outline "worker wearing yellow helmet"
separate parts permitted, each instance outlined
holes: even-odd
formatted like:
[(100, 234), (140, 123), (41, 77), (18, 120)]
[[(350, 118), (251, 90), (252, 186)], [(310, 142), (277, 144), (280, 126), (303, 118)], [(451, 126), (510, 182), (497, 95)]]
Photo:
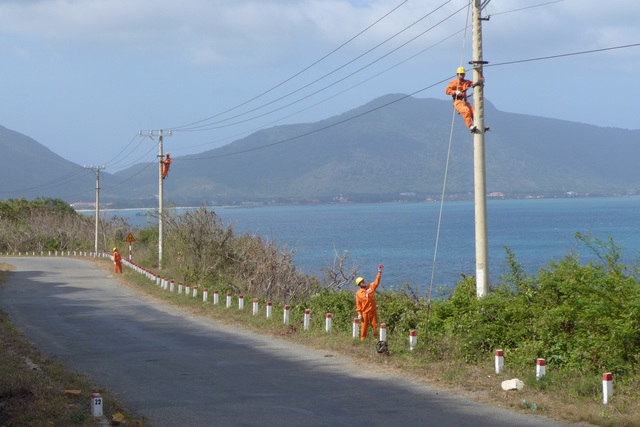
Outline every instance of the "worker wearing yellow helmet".
[(116, 275), (118, 273), (122, 273), (122, 259), (120, 254), (117, 248), (115, 246), (113, 249), (114, 273), (115, 271)]
[(168, 174), (172, 160), (169, 152), (167, 152), (165, 158), (161, 159), (162, 167), (162, 179), (166, 178)]
[(372, 326), (374, 337), (378, 338), (378, 329), (377, 306), (375, 296), (375, 292), (380, 283), (383, 266), (381, 263), (378, 269), (378, 273), (374, 282), (367, 284), (363, 277), (357, 277), (355, 283), (359, 288), (356, 293), (356, 309), (359, 321), (360, 321), (360, 339), (365, 340), (367, 336), (369, 326)]
[(477, 129), (473, 122), (474, 114), (473, 108), (467, 99), (467, 95), (466, 91), (484, 82), (484, 79), (481, 75), (479, 82), (475, 84), (471, 81), (465, 79), (466, 71), (464, 67), (458, 67), (456, 70), (457, 77), (449, 83), (445, 91), (445, 93), (452, 96), (455, 110), (463, 117), (466, 125), (472, 133), (476, 133)]

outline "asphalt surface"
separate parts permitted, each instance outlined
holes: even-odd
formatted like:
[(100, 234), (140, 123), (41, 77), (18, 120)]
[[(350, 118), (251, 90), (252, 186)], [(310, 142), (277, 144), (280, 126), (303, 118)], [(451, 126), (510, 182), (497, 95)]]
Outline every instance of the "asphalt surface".
[(209, 319), (189, 317), (179, 310), (144, 298), (85, 260), (65, 258), (0, 258), (0, 262), (14, 265), (16, 269), (0, 288), (0, 307), (38, 348), (75, 371), (88, 374), (98, 385), (109, 388), (130, 408), (146, 418), (150, 426), (360, 426), (526, 426), (562, 426), (566, 425), (537, 416), (517, 413), (488, 406), (392, 375), (351, 360), (216, 323)]

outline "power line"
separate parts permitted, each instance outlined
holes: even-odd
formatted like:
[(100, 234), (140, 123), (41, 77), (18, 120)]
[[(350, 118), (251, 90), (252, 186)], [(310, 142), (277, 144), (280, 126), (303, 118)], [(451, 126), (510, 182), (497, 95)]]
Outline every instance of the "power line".
[(180, 130), (215, 118), (237, 109), (269, 93), (297, 77), (312, 68), (344, 47), (386, 18), (406, 3), (408, 2), (408, 0), (404, 0), (390, 11), (360, 32), (330, 52), (303, 69), (278, 84), (246, 101), (222, 112), (201, 120), (189, 124), (178, 126), (174, 126), (168, 127), (174, 130)]
[(640, 43), (611, 47), (582, 51), (548, 56), (509, 61), (504, 62), (485, 65), (485, 67), (493, 67), (523, 63), (528, 62), (540, 61), (552, 59), (556, 59), (566, 57), (582, 55), (601, 52), (636, 47), (640, 46)]
[[(410, 97), (444, 83), (450, 80), (454, 76), (449, 77), (409, 94), (358, 114), (328, 125), (288, 138), (260, 146), (234, 152), (202, 157), (191, 157), (180, 160), (202, 160), (220, 158), (243, 154), (268, 148), (298, 139), (329, 129), (384, 108)], [(640, 46), (640, 43), (604, 48), (549, 56), (512, 61), (494, 64), (485, 65), (485, 67), (510, 65), (519, 63), (553, 59), (578, 55), (588, 54)]]
[[(309, 87), (319, 82), (332, 75), (377, 49), (406, 31), (433, 14), (453, 0), (448, 0), (425, 15), (415, 21), (408, 26), (349, 61), (318, 78), (280, 97), (245, 112), (211, 123), (204, 124), (191, 128), (183, 128), (182, 131), (202, 131), (216, 129), (222, 127), (231, 126), (239, 124), (262, 117), (285, 108), (310, 97), (354, 75), (363, 70), (404, 46), (415, 40), (435, 27), (435, 26), (413, 38), (374, 61), (343, 78), (316, 91), (302, 98), (278, 108), (259, 115), (223, 126), (211, 127), (211, 126), (229, 121), (257, 111), (284, 99)], [(452, 14), (447, 19), (454, 15)], [(465, 5), (462, 9), (466, 8)]]

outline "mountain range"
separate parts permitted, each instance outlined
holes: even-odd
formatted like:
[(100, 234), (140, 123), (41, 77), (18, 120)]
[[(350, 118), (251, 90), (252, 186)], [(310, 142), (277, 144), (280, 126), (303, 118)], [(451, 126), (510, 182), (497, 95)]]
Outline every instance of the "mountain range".
[[(169, 177), (164, 182), (165, 201), (178, 205), (208, 205), (250, 202), (286, 202), (343, 200), (360, 201), (421, 200), (440, 197), (446, 179), (446, 195), (463, 199), (473, 193), (473, 138), (460, 117), (453, 113), (450, 101), (389, 94), (342, 114), (318, 122), (278, 126), (256, 132), (225, 146), (201, 153), (174, 158)], [(604, 128), (586, 124), (499, 111), (485, 100), (485, 122), (492, 128), (485, 136), (487, 191), (501, 197), (553, 197), (570, 194), (604, 195), (637, 193), (640, 188), (640, 175), (636, 162), (640, 154), (640, 130)], [(63, 159), (29, 137), (0, 126), (0, 145), (8, 161), (0, 171), (0, 198), (60, 197), (70, 202), (79, 201), (90, 202), (95, 199), (95, 174)], [(158, 169), (147, 164), (140, 164), (113, 174), (101, 172), (101, 199), (118, 206), (152, 206), (157, 203)]]

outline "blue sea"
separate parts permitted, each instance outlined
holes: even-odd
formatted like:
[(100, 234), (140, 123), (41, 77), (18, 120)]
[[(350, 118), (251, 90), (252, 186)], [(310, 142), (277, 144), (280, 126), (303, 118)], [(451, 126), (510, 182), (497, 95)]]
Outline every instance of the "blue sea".
[[(223, 221), (233, 224), (236, 231), (257, 234), (277, 242), (281, 247), (295, 251), (294, 262), (304, 272), (320, 275), (323, 268), (331, 266), (336, 255), (349, 254), (347, 265), (359, 267), (359, 274), (370, 280), (374, 278), (379, 264), (385, 264), (382, 288), (393, 289), (408, 283), (421, 292), (451, 286), (464, 275), (475, 275), (475, 252), (474, 205), (472, 201), (444, 202), (438, 244), (436, 253), (436, 239), (440, 209), (439, 201), (410, 204), (355, 204), (253, 207), (249, 208), (210, 207)], [(487, 205), (490, 283), (497, 283), (506, 270), (505, 246), (510, 248), (526, 271), (533, 274), (553, 260), (560, 260), (573, 250), (586, 262), (595, 258), (594, 254), (582, 245), (578, 246), (574, 234), (578, 232), (607, 240), (610, 236), (623, 250), (623, 262), (634, 263), (640, 250), (640, 196), (627, 197), (508, 200), (490, 200)], [(114, 215), (130, 218), (133, 225), (143, 226), (155, 220), (144, 215), (144, 211), (130, 210), (108, 211), (101, 213), (105, 218)], [(179, 208), (174, 212), (178, 214), (186, 208)]]

